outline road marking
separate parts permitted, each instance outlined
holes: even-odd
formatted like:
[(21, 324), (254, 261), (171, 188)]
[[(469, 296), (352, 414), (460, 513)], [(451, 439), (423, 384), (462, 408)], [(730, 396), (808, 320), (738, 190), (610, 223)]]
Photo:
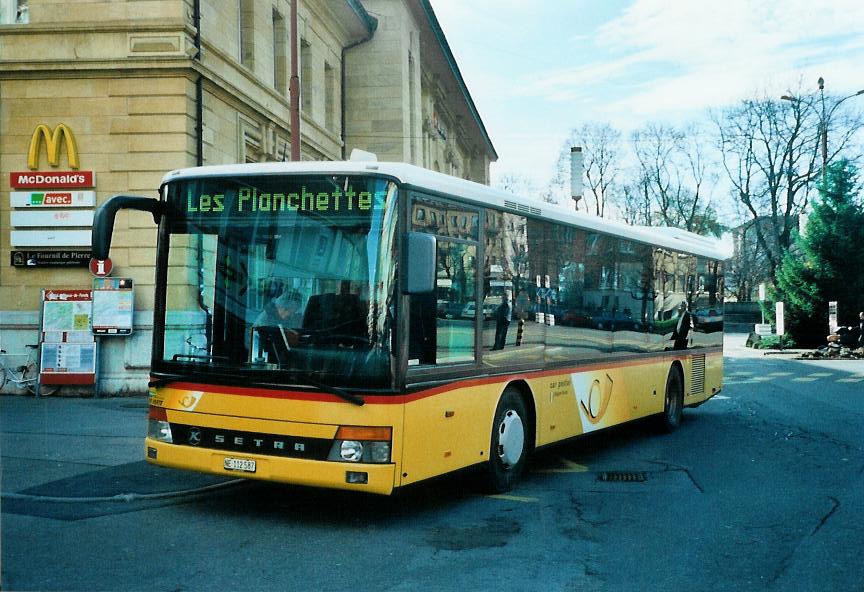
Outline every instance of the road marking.
[(535, 503), (539, 500), (537, 498), (521, 496), (517, 496), (504, 494), (487, 495), (486, 498), (508, 501), (515, 501), (523, 503)]
[(818, 378), (820, 377), (799, 377), (792, 379), (792, 381), (799, 382), (814, 382), (820, 379)]
[(538, 473), (581, 473), (590, 471), (588, 467), (574, 462), (564, 458), (559, 457), (558, 460), (562, 466), (541, 469), (531, 472)]
[(817, 373), (811, 373), (807, 376), (820, 378), (821, 377), (830, 377), (834, 375), (831, 373), (819, 372)]
[(864, 377), (860, 378), (847, 378), (837, 379), (836, 382), (845, 383), (857, 383), (863, 381), (864, 381)]
[(768, 376), (776, 377), (780, 377), (791, 376), (794, 374), (790, 372), (773, 372), (768, 374)]
[(730, 397), (722, 395), (715, 395), (715, 396), (708, 400), (728, 400), (731, 398)]

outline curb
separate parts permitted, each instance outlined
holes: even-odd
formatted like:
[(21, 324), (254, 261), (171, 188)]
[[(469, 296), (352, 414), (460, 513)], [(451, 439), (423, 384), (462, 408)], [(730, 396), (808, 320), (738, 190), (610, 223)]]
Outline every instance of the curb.
[(210, 485), (198, 488), (173, 492), (155, 493), (151, 494), (131, 493), (117, 494), (112, 496), (92, 497), (71, 497), (45, 496), (15, 493), (0, 493), (0, 499), (6, 500), (35, 501), (51, 503), (95, 503), (118, 502), (130, 503), (136, 501), (144, 501), (195, 496), (247, 482), (244, 478)]

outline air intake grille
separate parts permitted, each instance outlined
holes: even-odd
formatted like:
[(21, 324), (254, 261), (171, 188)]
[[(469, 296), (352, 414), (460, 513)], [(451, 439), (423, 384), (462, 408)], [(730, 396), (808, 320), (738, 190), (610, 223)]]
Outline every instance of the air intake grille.
[(705, 354), (693, 355), (691, 369), (691, 394), (695, 395), (704, 393), (705, 389)]
[(504, 205), (509, 208), (514, 209), (520, 212), (532, 214), (537, 215), (541, 215), (541, 210), (538, 208), (514, 202), (505, 200)]

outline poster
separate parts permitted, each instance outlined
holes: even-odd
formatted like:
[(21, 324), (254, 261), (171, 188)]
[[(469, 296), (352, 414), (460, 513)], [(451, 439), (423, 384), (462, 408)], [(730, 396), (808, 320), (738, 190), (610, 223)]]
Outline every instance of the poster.
[(42, 310), (40, 376), (40, 384), (96, 384), (96, 352), (97, 345), (91, 331), (92, 321), (92, 291), (87, 289), (57, 290), (43, 290), (42, 299)]
[(93, 286), (92, 319), (92, 333), (99, 335), (131, 335), (133, 327), (134, 301), (134, 281), (129, 278), (112, 278), (106, 277), (94, 279)]

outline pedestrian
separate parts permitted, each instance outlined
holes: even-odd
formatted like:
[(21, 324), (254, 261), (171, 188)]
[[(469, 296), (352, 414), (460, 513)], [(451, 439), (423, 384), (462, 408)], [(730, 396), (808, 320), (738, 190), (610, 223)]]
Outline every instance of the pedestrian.
[(501, 304), (497, 307), (495, 315), (496, 323), (496, 328), (495, 341), (492, 350), (501, 350), (505, 347), (507, 333), (512, 317), (513, 307), (512, 309), (511, 296), (509, 290), (504, 292)]
[(673, 350), (682, 350), (687, 349), (689, 336), (690, 332), (693, 327), (692, 315), (688, 309), (687, 301), (682, 301), (679, 306), (678, 311), (678, 321), (671, 337), (674, 341)]
[(860, 311), (859, 314), (858, 340), (857, 344), (859, 349), (864, 349), (864, 311)]
[(297, 290), (287, 290), (279, 295), (266, 305), (254, 323), (256, 327), (271, 327), (298, 328), (302, 326), (303, 315), (300, 311), (300, 307), (302, 298), (300, 294)]

